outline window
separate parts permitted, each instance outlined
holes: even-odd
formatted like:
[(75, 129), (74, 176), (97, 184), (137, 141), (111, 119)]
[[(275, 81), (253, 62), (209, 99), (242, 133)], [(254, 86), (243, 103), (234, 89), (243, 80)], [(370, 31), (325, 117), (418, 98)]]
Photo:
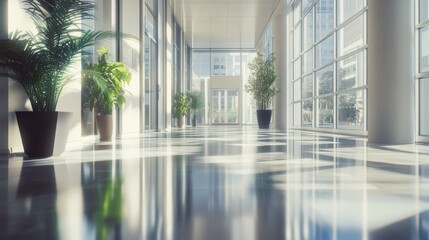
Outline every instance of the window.
[(419, 30), (420, 41), (419, 52), (419, 71), (422, 72), (428, 72), (429, 70), (429, 27), (427, 26), (420, 29)]
[(346, 54), (354, 51), (361, 48), (364, 44), (363, 37), (364, 36), (363, 31), (363, 15), (362, 15), (348, 24), (340, 30), (339, 31), (337, 35), (337, 49), (338, 53), (337, 56), (340, 57)]
[[(290, 60), (293, 68), (292, 83), (293, 98), (291, 104), (293, 111), (293, 127), (309, 127), (354, 130), (365, 131), (366, 109), (367, 84), (366, 69), (367, 62), (366, 23), (367, 13), (365, 9), (366, 0), (305, 0), (293, 2), (292, 6), (293, 29), (290, 33), (293, 52)], [(429, 45), (428, 52), (421, 51), (422, 66), (426, 64), (422, 60), (429, 55)], [(427, 65), (429, 71), (429, 59)], [(429, 38), (422, 35), (422, 38)]]
[(334, 77), (333, 71), (333, 67), (332, 65), (316, 72), (316, 78), (317, 86), (318, 92), (317, 90), (318, 95), (322, 95), (326, 94), (333, 93), (333, 75)]
[(364, 51), (357, 54), (347, 58), (337, 63), (337, 86), (338, 90), (346, 90), (354, 88), (363, 86), (365, 85), (364, 81), (365, 77), (364, 68)]
[(316, 41), (317, 41), (333, 30), (334, 26), (334, 1), (332, 0), (319, 0), (319, 1), (316, 5)]
[(365, 0), (337, 0), (337, 21), (339, 25), (345, 21), (362, 9), (364, 4), (363, 1)]
[(358, 91), (354, 92), (350, 92), (343, 94), (338, 95), (338, 127), (341, 129), (362, 129), (364, 121), (364, 102), (363, 91)]
[(316, 68), (318, 68), (332, 62), (334, 59), (334, 39), (332, 34), (331, 36), (326, 39), (320, 43), (316, 46)]
[[(416, 78), (416, 84), (418, 87), (418, 117), (419, 121), (418, 128), (418, 135), (420, 136), (429, 137), (429, 93), (429, 26), (429, 21), (428, 23), (429, 15), (428, 11), (429, 7), (429, 0), (416, 0), (416, 4), (418, 1), (418, 11), (419, 15), (416, 22), (418, 37), (418, 42), (416, 51), (418, 54), (418, 72), (419, 78)], [(427, 142), (427, 139), (419, 139), (426, 142)]]

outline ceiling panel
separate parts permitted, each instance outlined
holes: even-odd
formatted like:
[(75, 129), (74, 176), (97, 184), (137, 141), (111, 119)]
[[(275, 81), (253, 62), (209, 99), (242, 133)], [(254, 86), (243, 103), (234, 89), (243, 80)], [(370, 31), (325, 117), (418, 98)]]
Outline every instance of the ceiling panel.
[(259, 38), (267, 24), (279, 0), (181, 0), (172, 1), (176, 17), (183, 28), (189, 44), (194, 48), (254, 48), (257, 38)]

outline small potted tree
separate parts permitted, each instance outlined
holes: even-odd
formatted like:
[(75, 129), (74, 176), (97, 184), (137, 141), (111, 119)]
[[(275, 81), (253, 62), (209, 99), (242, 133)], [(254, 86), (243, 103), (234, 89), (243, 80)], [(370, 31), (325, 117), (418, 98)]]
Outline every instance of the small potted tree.
[[(28, 97), (33, 111), (16, 112), (17, 119), (25, 153), (29, 158), (43, 158), (58, 155), (64, 150), (66, 139), (55, 139), (56, 136), (66, 136), (68, 131), (63, 129), (66, 133), (58, 134), (57, 124), (66, 121), (67, 116), (71, 116), (71, 113), (57, 112), (56, 109), (58, 100), (66, 84), (72, 79), (73, 75), (70, 71), (70, 67), (80, 59), (81, 54), (86, 54), (85, 48), (92, 46), (95, 41), (116, 35), (108, 32), (85, 30), (81, 28), (81, 20), (94, 18), (94, 2), (83, 0), (57, 0), (53, 1), (41, 0), (22, 0), (26, 14), (30, 16), (35, 26), (36, 33), (17, 31), (8, 39), (0, 39), (0, 71), (0, 76), (5, 76), (14, 79), (22, 86)], [(64, 146), (55, 146), (59, 143)]]
[(100, 141), (110, 141), (112, 136), (113, 128), (112, 112), (114, 107), (118, 109), (125, 104), (125, 91), (123, 87), (125, 84), (129, 84), (132, 77), (130, 72), (126, 66), (121, 62), (114, 62), (108, 53), (107, 49), (103, 47), (96, 51), (100, 54), (97, 63), (86, 64), (82, 76), (83, 84), (86, 88), (89, 98), (87, 98), (89, 110), (95, 110), (97, 127), (100, 137)]
[(275, 54), (273, 53), (265, 58), (262, 53), (258, 52), (257, 51), (257, 55), (253, 61), (249, 65), (251, 72), (248, 82), (245, 86), (245, 91), (249, 93), (257, 109), (257, 116), (258, 124), (260, 129), (268, 129), (271, 119), (272, 110), (270, 109), (272, 101), (274, 95), (278, 94), (281, 91), (276, 87), (272, 85), (278, 78), (275, 72)]
[(196, 118), (198, 114), (199, 110), (203, 108), (203, 102), (202, 95), (200, 91), (193, 91), (188, 93), (188, 97), (190, 100), (190, 115), (192, 118), (192, 126), (196, 126)]
[(178, 92), (175, 95), (172, 107), (172, 117), (177, 119), (177, 124), (178, 128), (183, 128), (184, 124), (184, 116), (186, 116), (189, 112), (191, 103), (189, 99), (184, 93)]

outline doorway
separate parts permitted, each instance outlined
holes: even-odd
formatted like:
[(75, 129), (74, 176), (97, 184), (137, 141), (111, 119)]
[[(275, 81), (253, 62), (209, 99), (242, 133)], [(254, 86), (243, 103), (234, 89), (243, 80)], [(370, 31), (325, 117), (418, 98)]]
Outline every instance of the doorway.
[(239, 124), (239, 89), (212, 89), (212, 119), (212, 124)]

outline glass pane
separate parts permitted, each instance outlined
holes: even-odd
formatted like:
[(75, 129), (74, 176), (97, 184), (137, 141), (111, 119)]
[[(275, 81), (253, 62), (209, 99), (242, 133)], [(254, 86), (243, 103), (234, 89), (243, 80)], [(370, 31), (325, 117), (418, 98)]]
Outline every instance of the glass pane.
[(320, 39), (327, 34), (333, 30), (334, 26), (334, 0), (319, 0), (319, 1), (316, 6), (316, 41)]
[(337, 63), (337, 90), (344, 90), (358, 87), (363, 86), (365, 81), (364, 62), (364, 52), (361, 52), (356, 55), (347, 58)]
[(345, 94), (338, 95), (338, 127), (341, 129), (363, 129), (364, 119), (364, 96), (363, 91), (358, 91), (354, 92), (350, 92)]
[(302, 0), (302, 12), (303, 14), (309, 10), (312, 4), (313, 0)]
[(292, 106), (294, 106), (293, 123), (294, 126), (301, 126), (301, 103), (297, 103)]
[(211, 74), (214, 76), (239, 76), (240, 74), (240, 69), (241, 65), (240, 54), (239, 52), (213, 52), (212, 55), (212, 70)]
[(337, 0), (337, 21), (339, 25), (363, 8), (364, 4), (364, 0)]
[(155, 0), (146, 0), (145, 2), (146, 4), (152, 11), (156, 16), (157, 13), (157, 2), (159, 1)]
[(334, 59), (334, 38), (332, 34), (331, 36), (326, 39), (322, 42), (316, 46), (316, 68), (318, 68), (322, 66), (332, 62)]
[(303, 73), (304, 75), (310, 73), (313, 69), (313, 49), (309, 50), (311, 51), (306, 52), (303, 56)]
[(302, 111), (302, 126), (307, 126), (311, 127), (313, 122), (313, 101), (311, 100), (307, 100), (309, 101), (305, 101), (301, 104), (303, 104)]
[(333, 65), (331, 65), (321, 70), (316, 72), (316, 79), (318, 91), (317, 91), (319, 96), (320, 95), (331, 93), (333, 92)]
[(153, 39), (156, 40), (156, 31), (155, 20), (152, 14), (147, 10), (146, 11), (146, 17), (145, 30), (148, 35)]
[(299, 79), (297, 82), (296, 80), (293, 84), (294, 87), (293, 96), (294, 101), (297, 101), (301, 99), (301, 82)]
[(301, 75), (301, 62), (299, 58), (298, 60), (296, 60), (293, 64), (294, 69), (293, 72), (294, 80), (300, 77)]
[(422, 21), (428, 20), (429, 17), (428, 12), (429, 7), (428, 2), (428, 0), (420, 0), (419, 11), (420, 13), (419, 18), (419, 22), (424, 22)]
[(313, 38), (314, 31), (313, 30), (313, 11), (312, 11), (307, 14), (303, 20), (303, 49), (304, 51), (308, 49), (312, 46), (314, 41)]
[(340, 30), (338, 32), (338, 40), (337, 44), (338, 44), (337, 48), (338, 52), (338, 57), (340, 57), (355, 50), (360, 48), (364, 45), (363, 24), (363, 15), (362, 15), (350, 23)]
[(318, 119), (317, 124), (318, 127), (327, 128), (332, 128), (333, 126), (333, 100), (334, 100), (333, 96), (328, 96), (330, 97), (321, 98), (317, 100), (318, 104), (317, 115)]
[(220, 89), (218, 90), (213, 90), (213, 96), (212, 94), (213, 102), (213, 111), (212, 109), (213, 117), (213, 123), (218, 124), (238, 124), (238, 91), (230, 89)]
[(420, 97), (419, 104), (419, 111), (420, 119), (419, 123), (420, 127), (419, 129), (420, 135), (424, 135), (429, 136), (429, 79), (427, 78), (425, 79), (420, 79), (419, 82), (420, 82), (419, 87), (419, 99)]
[(421, 72), (425, 72), (429, 71), (429, 27), (425, 27), (419, 30), (420, 39), (419, 52), (419, 71)]
[(305, 99), (313, 97), (313, 76), (311, 75), (304, 78), (303, 77), (302, 88), (302, 99)]
[(294, 31), (293, 48), (293, 58), (298, 58), (301, 52), (301, 27), (299, 24), (298, 26)]
[(296, 25), (299, 21), (301, 17), (301, 6), (300, 1), (294, 1), (296, 2), (293, 7), (294, 9), (293, 18), (294, 16), (294, 25)]

